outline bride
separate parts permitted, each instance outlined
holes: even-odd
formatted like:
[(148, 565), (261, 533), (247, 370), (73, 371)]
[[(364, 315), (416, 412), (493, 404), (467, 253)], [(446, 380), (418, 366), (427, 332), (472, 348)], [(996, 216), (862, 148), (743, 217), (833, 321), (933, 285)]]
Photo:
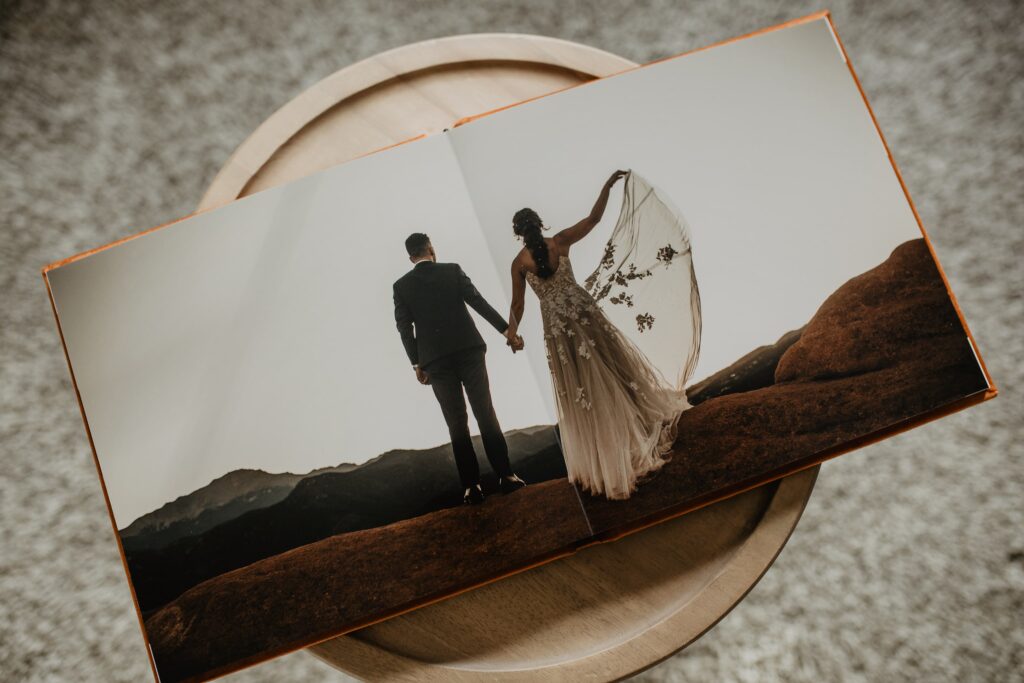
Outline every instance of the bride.
[[(511, 264), (513, 291), (508, 338), (512, 344), (523, 316), (526, 282), (530, 284), (540, 304), (547, 358), (555, 394), (562, 448), (570, 480), (589, 493), (613, 499), (629, 499), (641, 478), (662, 468), (673, 446), (681, 413), (691, 407), (683, 389), (696, 363), (700, 337), (700, 306), (690, 251), (689, 231), (681, 218), (639, 175), (620, 170), (609, 176), (588, 216), (548, 238), (541, 233), (546, 228), (535, 211), (524, 207), (513, 216), (513, 231), (525, 244)], [(575, 280), (569, 255), (571, 246), (588, 236), (603, 217), (613, 185), (626, 177), (621, 214), (596, 271), (581, 285)], [(622, 329), (635, 322), (636, 330), (633, 341)], [(674, 382), (666, 380), (663, 370), (675, 375)]]

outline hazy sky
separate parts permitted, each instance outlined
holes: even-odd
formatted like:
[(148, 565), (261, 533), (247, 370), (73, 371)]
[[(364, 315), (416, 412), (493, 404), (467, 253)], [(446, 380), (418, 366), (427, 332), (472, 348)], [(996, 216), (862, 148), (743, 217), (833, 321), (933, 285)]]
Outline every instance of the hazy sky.
[[(825, 298), (846, 280), (882, 262), (896, 245), (921, 235), (824, 19), (667, 61), (499, 112), (443, 134), (403, 145), (234, 202), (50, 272), (49, 277), (118, 527), (237, 468), (300, 472), (342, 462), (360, 463), (389, 449), (432, 446), (449, 440), (433, 391), (416, 383), (394, 326), (391, 283), (409, 268), (402, 242), (410, 231), (430, 233), (441, 260), (459, 262), (496, 309), (508, 314), (508, 264), (520, 245), (511, 236), (511, 215), (530, 205), (552, 226), (565, 227), (587, 214), (604, 180), (615, 168), (634, 168), (680, 209), (692, 228), (694, 261), (702, 297), (704, 329), (696, 381), (807, 321)], [(488, 364), (496, 408), (504, 430), (555, 421), (535, 301), (529, 294), (524, 328), (529, 359), (510, 353), (498, 333), (477, 317), (477, 324), (489, 345)], [(580, 280), (594, 268), (617, 215), (622, 191), (617, 188), (601, 226), (572, 252)]]
[[(867, 110), (824, 18), (666, 61), (511, 108), (460, 127), (450, 133), (480, 221), (509, 292), (508, 265), (522, 245), (511, 237), (511, 216), (524, 205), (535, 209), (555, 231), (586, 216), (608, 175), (617, 168), (634, 169), (680, 210), (692, 230), (693, 258), (704, 310), (701, 355), (691, 383), (722, 369), (752, 349), (806, 323), (826, 297), (845, 281), (883, 261), (897, 244), (922, 236)], [(617, 185), (601, 225), (571, 252), (576, 276), (581, 281), (596, 267), (618, 215), (622, 183)], [(529, 293), (523, 331), (529, 343), (538, 334), (539, 308)], [(538, 374), (548, 372), (539, 342), (526, 346)]]

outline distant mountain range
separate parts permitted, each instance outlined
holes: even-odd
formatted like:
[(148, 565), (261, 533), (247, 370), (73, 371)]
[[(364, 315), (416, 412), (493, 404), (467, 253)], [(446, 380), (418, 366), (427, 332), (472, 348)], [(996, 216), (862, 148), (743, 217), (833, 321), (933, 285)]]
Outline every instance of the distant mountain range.
[(695, 406), (709, 399), (731, 394), (751, 391), (772, 385), (775, 381), (775, 370), (783, 354), (800, 339), (806, 326), (785, 333), (775, 343), (758, 347), (723, 369), (687, 388), (688, 401)]
[(473, 584), (528, 563), (552, 549), (568, 547), (591, 533), (572, 485), (564, 478), (530, 485), (511, 494), (490, 496), (479, 506), (450, 508), (380, 527), (329, 537), (204, 581), (146, 617), (145, 626), (162, 681), (200, 680), (222, 675), (214, 669), (256, 654), (275, 651), (337, 634), (339, 627), (464, 586)]
[(358, 466), (346, 463), (333, 467), (320, 468), (305, 474), (280, 473), (275, 474), (255, 469), (234, 470), (216, 479), (209, 484), (189, 494), (178, 498), (155, 511), (140, 517), (119, 532), (125, 546), (133, 549), (158, 548), (183, 537), (196, 535), (251, 510), (270, 506), (284, 499), (302, 479), (330, 472), (348, 472)]
[[(273, 474), (257, 470), (236, 470), (142, 517), (120, 532), (137, 597), (144, 612), (157, 608), (202, 581), (256, 561), (337, 534), (377, 527), (460, 504), (462, 494), (449, 443), (429, 449), (389, 451), (361, 465), (344, 464), (303, 474)], [(505, 433), (514, 470), (531, 484), (567, 476), (553, 426), (539, 426)], [(484, 488), (493, 490), (497, 484), (486, 463), (479, 436), (473, 442), (480, 457)]]

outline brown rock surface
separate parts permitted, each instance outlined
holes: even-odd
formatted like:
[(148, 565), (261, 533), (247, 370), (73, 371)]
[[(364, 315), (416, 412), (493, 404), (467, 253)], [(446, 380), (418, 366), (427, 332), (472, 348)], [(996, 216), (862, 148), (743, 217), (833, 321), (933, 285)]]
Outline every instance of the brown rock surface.
[(729, 394), (753, 390), (774, 384), (775, 370), (782, 356), (800, 337), (804, 328), (800, 328), (783, 334), (774, 344), (760, 346), (726, 367), (687, 388), (687, 398), (693, 406), (710, 399)]
[(801, 337), (781, 358), (775, 374), (776, 382), (806, 381), (862, 374), (903, 365), (908, 372), (937, 370), (959, 362), (965, 350), (966, 337), (924, 241), (914, 240), (898, 246), (889, 258), (879, 266), (850, 280), (825, 300), (808, 325)]
[(584, 496), (584, 504), (596, 533), (664, 513), (666, 508), (684, 508), (718, 496), (722, 492), (751, 484), (815, 459), (817, 453), (894, 425), (986, 388), (986, 382), (925, 242), (919, 238), (898, 246), (884, 263), (846, 282), (822, 304), (799, 338), (779, 359), (773, 386), (712, 398), (685, 412), (680, 421), (680, 437), (671, 461), (626, 501), (612, 501)]
[(590, 534), (573, 489), (564, 478), (533, 485), (507, 495), (491, 495), (482, 505), (451, 508), (378, 528), (342, 534), (300, 547), (213, 578), (191, 589), (146, 619), (146, 628), (163, 682), (180, 680), (265, 657), (268, 653), (286, 651), (328, 636), (366, 616), (394, 610), (459, 587), (475, 584), (536, 560), (553, 549), (565, 549)]

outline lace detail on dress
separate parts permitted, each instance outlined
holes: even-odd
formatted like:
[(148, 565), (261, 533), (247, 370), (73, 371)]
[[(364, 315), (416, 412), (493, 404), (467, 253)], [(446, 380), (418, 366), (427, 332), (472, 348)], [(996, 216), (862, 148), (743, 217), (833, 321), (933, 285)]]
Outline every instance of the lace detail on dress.
[[(594, 298), (575, 281), (570, 260), (563, 254), (559, 259), (559, 268), (548, 278), (542, 278), (531, 272), (526, 272), (526, 278), (539, 299), (546, 339), (554, 339), (557, 335), (572, 338), (577, 337), (576, 327), (591, 327), (595, 319), (601, 320), (603, 325), (610, 330), (610, 323), (600, 315), (601, 310)], [(593, 345), (595, 341), (584, 333), (581, 335), (580, 353), (589, 355), (585, 348), (586, 343)]]
[(570, 479), (587, 491), (613, 498), (627, 498), (635, 490), (637, 479), (660, 468), (675, 439), (675, 427), (679, 414), (689, 406), (683, 391), (673, 389), (639, 350), (606, 316), (595, 298), (575, 280), (570, 259), (562, 254), (557, 270), (546, 279), (527, 271), (526, 278), (540, 302), (546, 352), (558, 409), (564, 454)]

